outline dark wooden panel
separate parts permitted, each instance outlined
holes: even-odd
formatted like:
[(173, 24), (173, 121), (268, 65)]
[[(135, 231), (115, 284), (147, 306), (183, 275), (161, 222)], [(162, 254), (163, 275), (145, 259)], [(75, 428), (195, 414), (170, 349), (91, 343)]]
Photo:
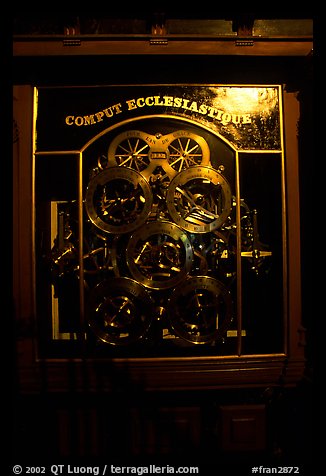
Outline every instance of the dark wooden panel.
[(136, 455), (153, 454), (158, 455), (163, 454), (185, 454), (190, 451), (198, 449), (200, 444), (201, 430), (201, 412), (199, 407), (158, 407), (146, 409), (136, 408), (132, 410), (131, 425), (132, 453)]
[(266, 449), (266, 418), (265, 405), (228, 405), (220, 407), (220, 424), (219, 433), (221, 450), (225, 451), (261, 451)]

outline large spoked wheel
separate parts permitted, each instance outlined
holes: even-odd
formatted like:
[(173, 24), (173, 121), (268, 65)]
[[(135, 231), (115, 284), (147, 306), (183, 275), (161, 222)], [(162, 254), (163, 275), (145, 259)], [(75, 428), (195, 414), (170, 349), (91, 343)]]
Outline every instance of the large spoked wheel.
[(135, 130), (127, 131), (120, 134), (113, 140), (108, 149), (108, 166), (125, 166), (141, 172), (147, 168), (150, 162), (149, 154), (150, 150), (150, 142), (146, 139), (148, 135), (144, 132)]
[(193, 166), (202, 165), (208, 165), (210, 156), (209, 149), (207, 142), (201, 137), (187, 131), (178, 131), (172, 134), (175, 138), (170, 143), (168, 147), (169, 153), (169, 165), (178, 172)]

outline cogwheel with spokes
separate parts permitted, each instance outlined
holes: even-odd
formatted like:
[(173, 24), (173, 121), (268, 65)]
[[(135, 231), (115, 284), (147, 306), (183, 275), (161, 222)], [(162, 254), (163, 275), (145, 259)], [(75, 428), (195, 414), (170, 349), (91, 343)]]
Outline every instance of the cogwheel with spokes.
[(147, 168), (150, 162), (149, 155), (151, 142), (148, 139), (148, 134), (144, 133), (145, 132), (134, 130), (136, 131), (127, 131), (120, 134), (111, 142), (108, 151), (108, 166), (124, 166), (129, 167), (141, 172)]
[(174, 169), (179, 172), (192, 166), (203, 165), (208, 165), (210, 155), (208, 145), (206, 141), (201, 137), (187, 131), (178, 131), (172, 135), (174, 135), (175, 139), (171, 141), (168, 147), (169, 153), (169, 165)]

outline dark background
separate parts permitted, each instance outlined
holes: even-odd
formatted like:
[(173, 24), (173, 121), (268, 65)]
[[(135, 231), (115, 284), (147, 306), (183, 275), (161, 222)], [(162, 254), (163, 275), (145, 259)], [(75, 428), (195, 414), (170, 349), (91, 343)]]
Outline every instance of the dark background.
[[(302, 271), (302, 315), (307, 339), (306, 354), (307, 360), (305, 376), (293, 400), (291, 395), (273, 395), (271, 408), (276, 416), (274, 431), (281, 431), (280, 439), (287, 455), (295, 466), (299, 454), (311, 464), (315, 453), (315, 439), (312, 424), (317, 426), (317, 422), (313, 417), (313, 371), (319, 367), (319, 348), (315, 340), (321, 317), (319, 291), (321, 287), (316, 267), (322, 251), (322, 240), (316, 240), (316, 228), (320, 234), (318, 219), (320, 206), (316, 196), (315, 151), (315, 130), (316, 124), (314, 107), (314, 72), (318, 68), (319, 44), (316, 36), (317, 61), (312, 56), (302, 57), (187, 56), (186, 61), (187, 67), (179, 67), (186, 62), (183, 56), (166, 57), (162, 56), (145, 56), (107, 57), (11, 57), (11, 31), (8, 27), (5, 43), (4, 72), (10, 72), (4, 82), (4, 91), (9, 91), (4, 96), (4, 103), (10, 119), (11, 103), (10, 91), (12, 84), (54, 85), (59, 86), (68, 85), (169, 83), (272, 84), (284, 84), (287, 91), (297, 91), (300, 104), (300, 122), (298, 126), (299, 150), (301, 245)], [(37, 453), (46, 456), (55, 445), (53, 433), (45, 433), (43, 437), (35, 432), (34, 439), (29, 437), (20, 426), (20, 420), (28, 421), (33, 428), (33, 412), (38, 411), (40, 420), (47, 418), (44, 429), (52, 429), (56, 424), (48, 419), (54, 406), (67, 406), (60, 396), (47, 398), (46, 403), (40, 398), (21, 403), (18, 396), (14, 410), (15, 416), (12, 451), (14, 455), (20, 454), (24, 460)], [(62, 32), (61, 26), (67, 22), (67, 15), (55, 14), (51, 17), (52, 26), (45, 22), (42, 30), (35, 14), (16, 16), (11, 25), (15, 33), (25, 33), (32, 20), (42, 34), (52, 28), (52, 33)], [(145, 9), (134, 9), (127, 12), (118, 11), (111, 15), (129, 20), (136, 14), (147, 22), (149, 12)], [(295, 15), (283, 12), (279, 15), (253, 14), (257, 18), (310, 18), (315, 15), (296, 11)], [(214, 392), (200, 397), (208, 402), (206, 424), (210, 422), (210, 412), (215, 410)], [(207, 18), (206, 14), (196, 11), (196, 15), (189, 14), (188, 9), (187, 13), (173, 9), (173, 17), (178, 15), (184, 18)], [(125, 435), (120, 435), (114, 446), (118, 456), (125, 458), (123, 448)], [(77, 419), (75, 395), (70, 392), (68, 408)], [(11, 224), (10, 201), (5, 190), (3, 203), (7, 204), (5, 212), (9, 214), (5, 222)], [(100, 402), (78, 399), (79, 408), (96, 406)], [(10, 178), (11, 174), (10, 160), (4, 163), (3, 173)], [(253, 391), (244, 396), (247, 401), (257, 401), (257, 393)], [(167, 397), (181, 404), (183, 397), (176, 393)], [(1, 129), (5, 138), (11, 137), (11, 120), (10, 127)], [(112, 407), (112, 418), (128, 419), (126, 414), (117, 415)], [(5, 296), (10, 296), (10, 284), (4, 283)], [(213, 452), (209, 440), (203, 456)], [(217, 454), (225, 468), (229, 467), (228, 460)], [(222, 397), (226, 403), (235, 396), (226, 394)], [(108, 411), (105, 402), (101, 400), (100, 405), (104, 412)], [(8, 269), (12, 269), (8, 255), (3, 258), (8, 261)], [(114, 396), (120, 404), (122, 393)], [(147, 407), (146, 398), (142, 401), (144, 412)], [(188, 395), (196, 403), (198, 395)], [(6, 239), (6, 249), (10, 249), (10, 240)], [(102, 447), (103, 455), (110, 449)], [(315, 25), (318, 33), (319, 23), (317, 19)], [(123, 389), (123, 383), (119, 382), (118, 388)], [(249, 21), (252, 14), (248, 13)], [(183, 465), (189, 464), (183, 460)]]

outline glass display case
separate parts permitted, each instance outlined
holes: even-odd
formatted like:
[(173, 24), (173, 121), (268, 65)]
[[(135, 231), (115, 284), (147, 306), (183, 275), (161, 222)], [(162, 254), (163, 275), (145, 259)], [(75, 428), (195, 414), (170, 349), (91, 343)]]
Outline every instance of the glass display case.
[(90, 358), (129, 359), (183, 358), (206, 357), (216, 359), (286, 355), (288, 343), (288, 280), (286, 179), (283, 116), (283, 91), (281, 85), (118, 85), (83, 87), (34, 87), (33, 179), (33, 221), (35, 310), (37, 326), (37, 352), (40, 359)]

